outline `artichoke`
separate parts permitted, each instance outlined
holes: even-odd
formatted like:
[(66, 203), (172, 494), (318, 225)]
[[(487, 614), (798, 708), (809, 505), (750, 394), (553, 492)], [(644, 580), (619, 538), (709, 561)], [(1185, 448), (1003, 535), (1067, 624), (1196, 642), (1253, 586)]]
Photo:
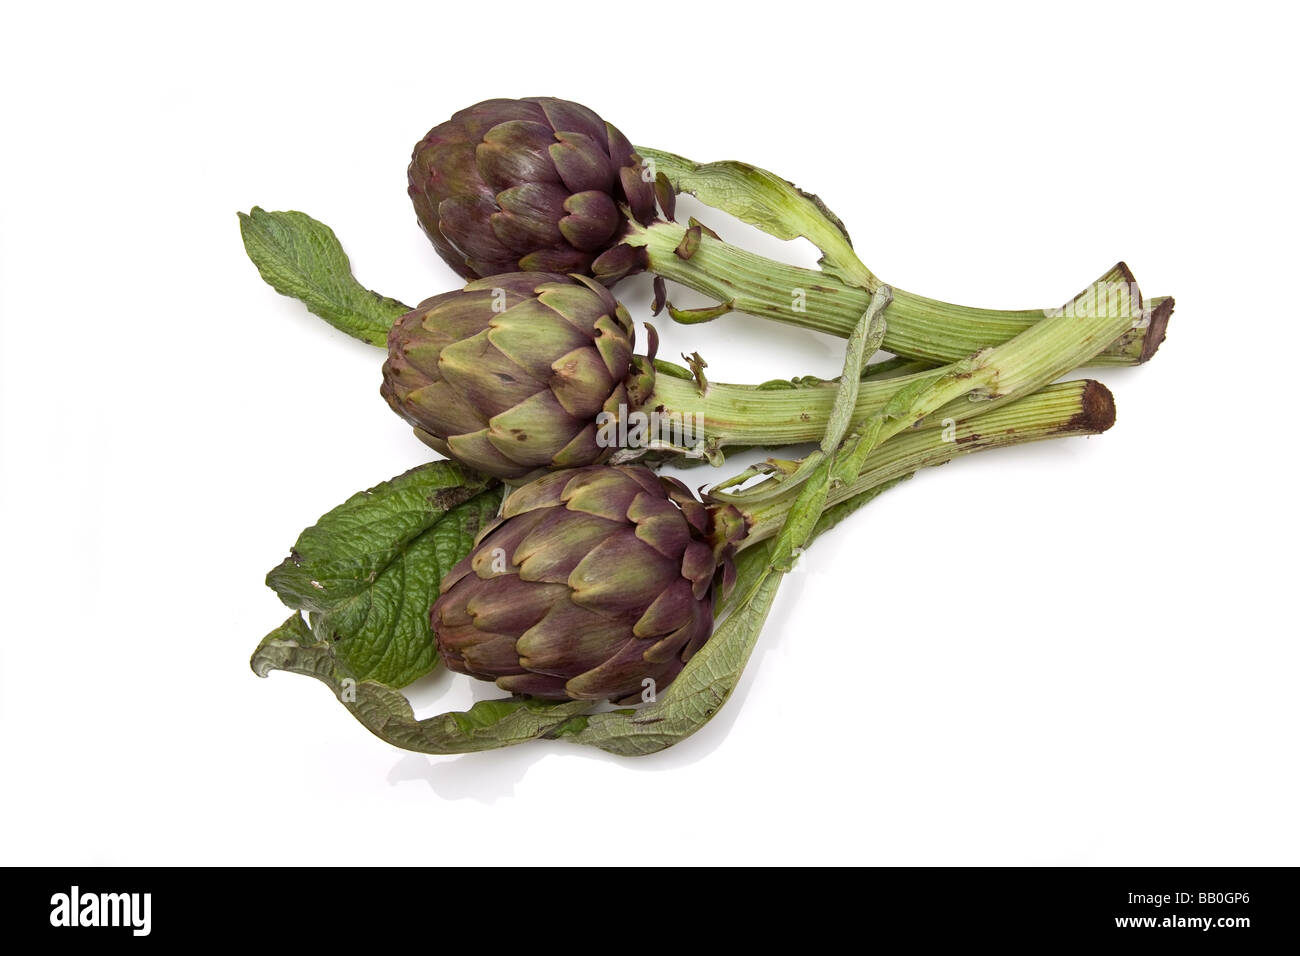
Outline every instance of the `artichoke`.
[(544, 273), (512, 273), (470, 282), (463, 290), (435, 296), (401, 317), (391, 328), (381, 394), (429, 446), (483, 472), (506, 479), (519, 479), (539, 469), (578, 467), (603, 461), (615, 450), (600, 441), (599, 420), (616, 421), (641, 404), (654, 388), (653, 363), (633, 355), (635, 329), (627, 312), (604, 287), (587, 277)]
[[(590, 272), (594, 259), (618, 244), (628, 222), (619, 206), (624, 204), (639, 223), (648, 224), (656, 217), (655, 183), (644, 180), (641, 160), (625, 136), (585, 106), (559, 99), (535, 97), (515, 100), (494, 98), (462, 110), (433, 129), (416, 145), (408, 171), (409, 189), (420, 223), (442, 258), (463, 276), (470, 279), (514, 271)], [(621, 245), (616, 258), (633, 258), (639, 253)], [(634, 267), (626, 262), (618, 274), (627, 274)]]
[(503, 689), (544, 699), (639, 700), (645, 688), (664, 689), (712, 634), (715, 602), (734, 580), (733, 550), (745, 527), (734, 507), (707, 508), (682, 484), (639, 465), (596, 466), (551, 473), (512, 492), (503, 503), (501, 517), (481, 533), (472, 551), (445, 576), (430, 619), (443, 660), (451, 670), (494, 682)]

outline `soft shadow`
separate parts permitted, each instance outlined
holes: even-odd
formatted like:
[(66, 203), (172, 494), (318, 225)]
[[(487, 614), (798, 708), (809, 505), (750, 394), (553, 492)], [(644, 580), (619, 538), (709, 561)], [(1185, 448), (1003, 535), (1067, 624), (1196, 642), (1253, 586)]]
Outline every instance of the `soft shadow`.
[(516, 789), (531, 767), (545, 757), (560, 757), (572, 760), (594, 760), (630, 770), (657, 772), (691, 764), (712, 752), (724, 739), (742, 702), (745, 690), (741, 687), (733, 694), (733, 698), (705, 728), (687, 740), (664, 751), (643, 757), (623, 757), (567, 741), (541, 740), (501, 749), (450, 757), (403, 754), (394, 765), (386, 778), (391, 786), (413, 782), (426, 784), (437, 797), (448, 801), (471, 800), (488, 806), (515, 795)]
[[(516, 747), (452, 757), (433, 757), (416, 754), (404, 754), (394, 765), (387, 778), (390, 785), (412, 782), (424, 782), (440, 798), (451, 801), (470, 800), (489, 805), (514, 795), (516, 786), (536, 761), (560, 748), (556, 741), (533, 741)], [(573, 751), (570, 745), (563, 750)]]

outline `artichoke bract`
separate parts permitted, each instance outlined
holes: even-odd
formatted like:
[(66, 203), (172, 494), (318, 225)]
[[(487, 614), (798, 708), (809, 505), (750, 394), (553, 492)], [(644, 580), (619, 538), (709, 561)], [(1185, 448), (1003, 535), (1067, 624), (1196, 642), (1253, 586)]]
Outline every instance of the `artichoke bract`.
[(716, 600), (735, 578), (731, 555), (745, 528), (735, 509), (707, 509), (683, 484), (638, 465), (589, 467), (551, 473), (511, 493), (503, 503), (501, 517), (481, 533), (472, 551), (444, 577), (430, 620), (443, 659), (451, 670), (494, 682), (503, 689), (544, 699), (640, 700), (666, 687), (712, 634)]
[[(589, 272), (594, 259), (617, 244), (628, 222), (619, 206), (625, 205), (636, 220), (647, 225), (656, 215), (655, 183), (644, 179), (642, 162), (625, 136), (588, 108), (559, 98), (490, 99), (462, 110), (431, 130), (415, 147), (408, 171), (409, 191), (421, 225), (443, 260), (468, 279), (515, 271)], [(634, 251), (621, 246), (626, 257)]]
[(587, 277), (540, 273), (512, 273), (470, 282), (463, 290), (431, 297), (392, 325), (380, 393), (430, 447), (488, 474), (507, 479), (521, 478), (537, 470), (583, 466), (605, 460), (615, 449), (601, 439), (599, 421), (616, 421), (643, 402), (653, 389), (653, 363), (633, 355), (635, 330), (628, 313), (605, 288)]

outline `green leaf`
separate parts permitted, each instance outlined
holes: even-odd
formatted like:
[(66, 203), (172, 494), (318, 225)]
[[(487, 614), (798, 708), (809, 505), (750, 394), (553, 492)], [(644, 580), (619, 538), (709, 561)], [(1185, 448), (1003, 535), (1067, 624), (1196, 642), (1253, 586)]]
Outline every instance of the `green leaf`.
[(805, 237), (823, 252), (822, 267), (848, 282), (874, 292), (881, 283), (857, 257), (841, 220), (815, 195), (805, 192), (774, 173), (742, 162), (724, 161), (702, 164), (668, 152), (637, 146), (637, 151), (643, 159), (654, 163), (656, 171), (665, 175), (674, 189), (694, 195), (702, 202), (728, 213), (783, 240)]
[(879, 349), (886, 332), (885, 309), (892, 299), (892, 291), (885, 285), (874, 293), (868, 309), (847, 341), (844, 367), (836, 392), (826, 431), (820, 446), (823, 452), (829, 454), (839, 446), (853, 419), (862, 372), (867, 362)]
[(524, 698), (479, 701), (467, 711), (447, 713), (417, 721), (408, 700), (397, 690), (376, 681), (356, 680), (336, 657), (337, 645), (316, 639), (298, 614), (293, 616), (264, 638), (249, 662), (258, 676), (266, 676), (271, 670), (282, 670), (316, 678), (326, 684), (357, 720), (373, 733), (393, 745), (411, 751), (430, 754), (455, 754), (501, 748), (531, 740), (578, 732), (586, 719), (583, 715), (595, 705), (587, 701), (551, 703)]
[[(588, 701), (548, 702), (519, 697), (480, 701), (467, 711), (446, 713), (417, 721), (408, 701), (398, 690), (374, 681), (358, 681), (337, 658), (338, 645), (318, 638), (297, 613), (265, 637), (249, 661), (258, 677), (277, 669), (313, 677), (324, 682), (368, 730), (396, 747), (427, 754), (455, 754), (501, 748), (536, 739), (565, 738), (621, 755), (643, 755), (671, 747), (700, 729), (718, 712), (738, 682), (766, 618), (782, 575), (771, 568), (771, 541), (742, 552), (737, 561), (737, 580), (730, 597), (719, 609), (721, 614), (732, 610), (657, 703), (644, 708), (591, 714), (598, 705)], [(825, 510), (813, 531), (814, 538), (899, 481), (902, 477)]]
[(339, 665), (355, 680), (373, 680), (399, 688), (431, 670), (437, 663), (436, 648), (427, 616), (443, 575), (468, 552), (478, 531), (496, 515), (501, 495), (501, 485), (454, 462), (436, 461), (416, 468), (348, 499), (301, 533), (288, 558), (268, 574), (267, 583), (290, 608), (307, 612), (315, 639), (328, 642)]
[(250, 660), (250, 665), (258, 677), (265, 677), (271, 670), (284, 669), (293, 669), (300, 673), (327, 674), (333, 671), (333, 661), (328, 653), (314, 653), (294, 654), (300, 649), (319, 647), (322, 652), (328, 652), (328, 646), (317, 642), (307, 624), (299, 613), (295, 613), (262, 639)]
[(408, 305), (366, 289), (352, 276), (350, 263), (333, 231), (327, 226), (303, 213), (294, 211), (268, 212), (254, 206), (249, 214), (239, 213), (240, 229), (246, 251), (264, 280), (281, 294), (299, 299), (312, 312), (344, 332), (370, 344), (385, 347), (389, 328), (398, 317), (411, 309)]

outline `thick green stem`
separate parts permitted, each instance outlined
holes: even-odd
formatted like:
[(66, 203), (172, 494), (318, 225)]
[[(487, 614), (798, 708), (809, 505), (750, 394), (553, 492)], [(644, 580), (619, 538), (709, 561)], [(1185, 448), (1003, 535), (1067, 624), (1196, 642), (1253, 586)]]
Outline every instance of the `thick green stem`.
[[(1006, 343), (977, 352), (966, 359), (902, 385), (880, 410), (863, 420), (837, 451), (829, 473), (831, 482), (852, 482), (875, 447), (962, 398), (1013, 400), (1046, 385), (1065, 372), (1084, 363), (1122, 333), (1141, 309), (1140, 296), (1131, 282), (1118, 284), (1129, 292), (1090, 310), (1066, 310), (1042, 320)], [(807, 481), (823, 481), (825, 469), (815, 454), (779, 475), (772, 475), (757, 485), (725, 496), (733, 503), (751, 504), (784, 496), (787, 490)], [(840, 387), (857, 394), (861, 382), (842, 380)]]
[[(677, 421), (711, 452), (729, 446), (776, 446), (818, 441), (824, 433), (836, 393), (835, 383), (784, 387), (735, 385), (710, 382), (703, 395), (694, 379), (667, 374), (664, 363), (657, 363), (659, 371), (651, 398), (644, 404), (647, 411), (654, 409), (666, 424)], [(940, 369), (892, 378), (868, 379), (862, 383), (855, 406), (855, 420), (861, 420), (880, 409), (899, 388), (913, 381), (937, 379), (942, 373)]]
[[(634, 228), (626, 241), (646, 248), (650, 271), (717, 299), (723, 307), (685, 311), (670, 307), (671, 315), (680, 322), (706, 321), (733, 310), (846, 338), (868, 306), (871, 293), (823, 271), (806, 269), (771, 260), (701, 233), (692, 256), (684, 259), (677, 251), (687, 230), (679, 224), (659, 222), (646, 229)], [(884, 349), (899, 355), (936, 363), (953, 362), (977, 350), (1006, 341), (1058, 310), (1025, 310), (1007, 311), (973, 308), (938, 301), (894, 288)], [(1149, 359), (1163, 340), (1170, 309), (1156, 313), (1155, 307), (1165, 300), (1156, 298), (1134, 328), (1127, 329), (1090, 363), (1097, 366), (1136, 365)], [(1118, 295), (1121, 291), (1104, 286), (1119, 269), (1131, 281), (1127, 268), (1121, 264), (1074, 299), (1066, 309), (1100, 295)]]
[[(1064, 313), (1033, 325), (1016, 338), (997, 347), (996, 369), (966, 366), (970, 359), (939, 368), (888, 377), (867, 377), (858, 388), (854, 417), (856, 426), (882, 410), (898, 393), (950, 378), (947, 402), (919, 423), (921, 428), (940, 428), (949, 420), (961, 422), (999, 407), (1029, 389), (1036, 388), (1090, 361), (1102, 341), (1114, 341), (1113, 331), (1126, 329), (1141, 308), (1126, 298), (1106, 301), (1100, 315)], [(683, 445), (701, 445), (706, 456), (728, 446), (775, 446), (819, 441), (824, 433), (836, 391), (835, 383), (779, 387), (779, 383), (757, 387), (710, 383), (703, 395), (694, 379), (664, 363), (659, 363), (660, 373), (645, 408), (657, 412), (665, 423), (679, 422), (694, 438)], [(1118, 267), (1101, 280), (1107, 287), (1129, 282), (1127, 271)], [(896, 301), (886, 310), (886, 342), (895, 319)], [(1167, 301), (1153, 311), (1159, 320), (1173, 305)]]
[[(832, 486), (826, 504), (830, 508), (925, 467), (935, 466), (972, 452), (1059, 437), (1097, 434), (1106, 431), (1115, 421), (1113, 396), (1103, 384), (1089, 379), (1052, 385), (970, 421), (935, 430), (901, 433), (870, 452), (855, 481)], [(766, 500), (751, 508), (740, 504), (750, 530), (740, 547), (750, 547), (780, 532), (799, 492), (793, 488), (783, 496)]]

